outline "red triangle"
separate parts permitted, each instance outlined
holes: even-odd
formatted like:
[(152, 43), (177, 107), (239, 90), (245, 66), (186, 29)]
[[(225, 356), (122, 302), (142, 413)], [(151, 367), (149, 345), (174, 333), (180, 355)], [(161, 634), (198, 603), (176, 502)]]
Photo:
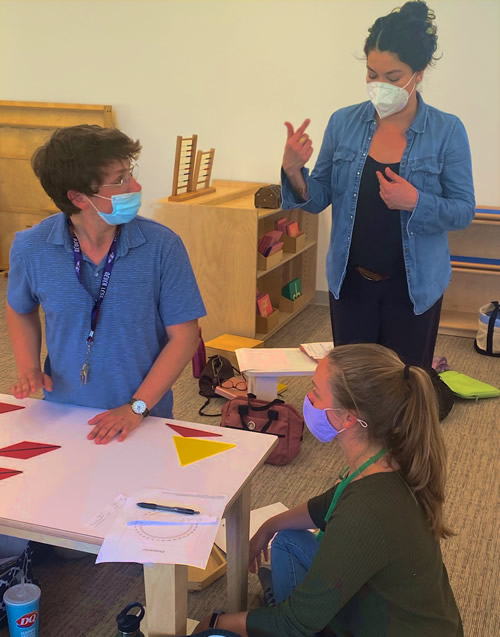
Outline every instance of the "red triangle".
[(23, 409), (26, 408), (23, 406), (4, 403), (0, 403), (0, 413), (6, 413), (12, 411)]
[(188, 427), (166, 423), (166, 424), (180, 435), (184, 437), (190, 437), (194, 438), (199, 437), (222, 437), (222, 434), (204, 431), (195, 429)]
[(22, 459), (27, 459), (61, 448), (57, 445), (52, 445), (45, 443), (39, 443), (27, 441), (24, 441), (7, 447), (0, 448), (0, 456)]
[(0, 467), (0, 480), (2, 480), (13, 476), (22, 473), (22, 471), (14, 470), (9, 469)]

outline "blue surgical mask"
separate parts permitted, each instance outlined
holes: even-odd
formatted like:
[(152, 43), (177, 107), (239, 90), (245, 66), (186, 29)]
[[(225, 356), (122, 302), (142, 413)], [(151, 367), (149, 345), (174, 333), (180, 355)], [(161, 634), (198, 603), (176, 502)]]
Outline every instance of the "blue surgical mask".
[(119, 225), (128, 223), (136, 217), (139, 211), (141, 204), (142, 191), (135, 191), (137, 192), (126, 193), (115, 195), (111, 197), (107, 197), (100, 195), (94, 195), (94, 196), (112, 201), (112, 213), (104, 213), (98, 210), (94, 204), (87, 198), (98, 214), (104, 221), (110, 225)]
[[(346, 411), (341, 408), (333, 408), (319, 409), (313, 406), (307, 394), (304, 399), (303, 410), (304, 419), (308, 428), (315, 438), (324, 443), (329, 442), (346, 429), (338, 430), (334, 428), (328, 419), (326, 411)], [(367, 428), (367, 423), (360, 419), (356, 419), (363, 427)]]

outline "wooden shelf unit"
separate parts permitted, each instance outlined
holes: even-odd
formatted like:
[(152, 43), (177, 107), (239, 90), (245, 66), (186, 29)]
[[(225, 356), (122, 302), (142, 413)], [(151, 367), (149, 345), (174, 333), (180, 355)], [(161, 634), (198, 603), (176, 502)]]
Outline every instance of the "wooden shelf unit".
[(478, 260), (465, 263), (453, 260), (453, 256), (500, 260), (500, 208), (482, 206), (477, 208), (475, 217), (471, 225), (464, 230), (449, 233), (450, 254), (452, 255), (452, 279), (444, 295), (439, 332), (443, 334), (463, 336), (475, 338), (478, 327), (478, 311), (481, 306), (500, 298), (500, 269), (498, 265), (484, 264)]
[(111, 106), (34, 102), (0, 101), (0, 192), (0, 270), (7, 270), (11, 243), (16, 232), (30, 227), (38, 223), (48, 216), (58, 212), (53, 203), (45, 193), (31, 168), (31, 158), (35, 150), (46, 142), (57, 128), (81, 124), (96, 124), (106, 127), (113, 127), (113, 116)]
[[(217, 180), (212, 183), (217, 188), (215, 193), (184, 202), (171, 202), (166, 199), (160, 200), (155, 207), (154, 219), (169, 227), (181, 237), (187, 249), (207, 310), (207, 316), (201, 320), (204, 339), (208, 340), (225, 333), (266, 340), (309, 304), (315, 296), (317, 249), (318, 217), (301, 210), (259, 209), (254, 208), (254, 194), (264, 183)], [(284, 215), (297, 222), (300, 228), (306, 235), (306, 246), (296, 253), (285, 252), (280, 263), (266, 270), (258, 270), (257, 265), (257, 244), (260, 236), (275, 227), (275, 222)], [(269, 293), (273, 306), (278, 309), (282, 286), (297, 276), (301, 278), (304, 301), (296, 312), (280, 312), (278, 324), (272, 331), (262, 335), (256, 332), (256, 290)]]

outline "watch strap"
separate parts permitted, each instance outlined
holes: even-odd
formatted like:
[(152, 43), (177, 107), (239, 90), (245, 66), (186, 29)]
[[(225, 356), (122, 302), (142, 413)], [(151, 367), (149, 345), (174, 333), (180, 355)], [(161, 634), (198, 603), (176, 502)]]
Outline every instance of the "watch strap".
[(222, 610), (218, 610), (214, 612), (213, 611), (209, 624), (209, 628), (216, 628), (220, 615), (224, 614), (226, 612)]

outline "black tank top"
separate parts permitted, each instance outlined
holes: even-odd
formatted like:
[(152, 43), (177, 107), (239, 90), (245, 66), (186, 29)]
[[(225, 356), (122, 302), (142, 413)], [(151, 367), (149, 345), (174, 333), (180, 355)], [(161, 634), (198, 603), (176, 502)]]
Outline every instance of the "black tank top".
[(391, 277), (401, 276), (405, 271), (402, 243), (400, 212), (388, 208), (379, 193), (379, 182), (375, 171), (380, 171), (385, 177), (385, 169), (388, 165), (395, 173), (399, 174), (399, 162), (391, 164), (381, 163), (368, 156), (364, 168), (360, 184), (355, 221), (351, 243), (348, 264), (349, 270), (359, 266), (379, 274)]

